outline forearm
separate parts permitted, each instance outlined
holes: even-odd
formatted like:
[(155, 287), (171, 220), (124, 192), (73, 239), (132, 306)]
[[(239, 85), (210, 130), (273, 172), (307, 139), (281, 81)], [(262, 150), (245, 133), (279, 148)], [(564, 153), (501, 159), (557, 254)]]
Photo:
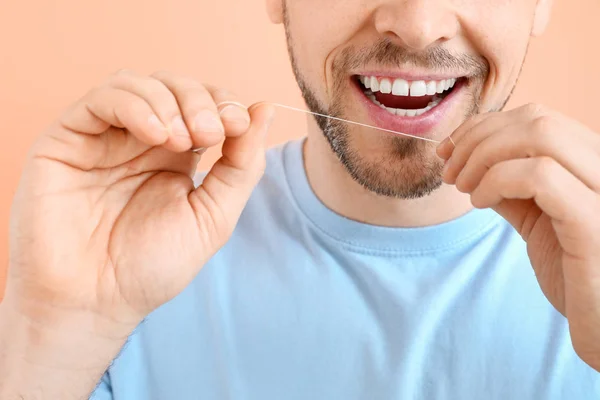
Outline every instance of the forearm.
[(85, 317), (80, 315), (67, 318), (53, 319), (53, 324), (36, 320), (22, 313), (10, 303), (5, 302), (0, 305), (0, 400), (42, 400), (49, 399), (74, 400), (87, 399), (114, 358), (118, 354), (126, 339), (126, 335), (114, 335), (113, 331), (104, 326), (99, 329), (98, 322), (91, 317)]

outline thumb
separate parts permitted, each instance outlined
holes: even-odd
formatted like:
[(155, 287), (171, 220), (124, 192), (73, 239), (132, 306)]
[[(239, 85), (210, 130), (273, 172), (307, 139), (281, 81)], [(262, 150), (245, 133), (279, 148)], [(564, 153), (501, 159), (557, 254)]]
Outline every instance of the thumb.
[(234, 227), (254, 188), (264, 173), (265, 163), (266, 136), (274, 117), (275, 111), (273, 106), (266, 103), (257, 103), (249, 108), (251, 123), (247, 132), (239, 136), (227, 136), (222, 149), (222, 156), (211, 169), (201, 185), (193, 193), (200, 202), (202, 207), (194, 207), (197, 217), (201, 221), (208, 217), (212, 219), (216, 231), (229, 234)]

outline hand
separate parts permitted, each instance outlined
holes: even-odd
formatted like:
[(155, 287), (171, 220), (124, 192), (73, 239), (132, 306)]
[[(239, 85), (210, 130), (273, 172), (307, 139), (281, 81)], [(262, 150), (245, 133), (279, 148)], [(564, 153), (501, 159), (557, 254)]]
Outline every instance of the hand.
[(438, 147), (438, 154), (447, 161), (444, 176), (445, 183), (455, 184), (459, 191), (470, 194), (473, 205), (478, 208), (492, 208), (514, 226), (527, 243), (528, 254), (542, 290), (552, 305), (568, 319), (573, 345), (579, 356), (600, 372), (600, 135), (572, 120), (536, 105), (529, 105), (511, 111), (479, 115), (458, 128), (451, 137), (456, 147), (448, 139)]
[[(246, 109), (240, 105), (216, 106), (236, 99), (228, 92), (199, 84), (192, 80), (163, 72), (146, 77), (122, 70), (93, 90), (73, 106), (37, 140), (28, 158), (11, 214), (10, 270), (5, 302), (15, 303), (31, 319), (48, 319), (55, 310), (68, 311), (69, 315), (82, 314), (99, 320), (117, 322), (126, 335), (149, 313), (181, 292), (191, 281), (203, 265), (228, 239), (254, 187), (262, 175), (265, 164), (265, 136), (273, 116), (273, 109), (266, 105)], [(201, 186), (195, 190), (192, 179), (200, 156), (189, 149), (215, 146), (224, 138), (223, 155), (212, 168)]]

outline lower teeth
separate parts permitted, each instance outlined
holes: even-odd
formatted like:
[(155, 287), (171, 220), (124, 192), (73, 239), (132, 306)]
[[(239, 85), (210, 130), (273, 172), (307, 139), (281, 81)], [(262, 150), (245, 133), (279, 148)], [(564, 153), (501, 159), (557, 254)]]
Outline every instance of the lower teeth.
[(374, 103), (383, 109), (394, 115), (403, 116), (413, 117), (421, 115), (435, 107), (440, 103), (443, 99), (437, 96), (434, 96), (431, 102), (425, 108), (421, 109), (413, 109), (409, 110), (403, 109), (396, 109), (387, 107), (378, 101), (375, 96), (372, 92), (365, 92), (365, 95)]

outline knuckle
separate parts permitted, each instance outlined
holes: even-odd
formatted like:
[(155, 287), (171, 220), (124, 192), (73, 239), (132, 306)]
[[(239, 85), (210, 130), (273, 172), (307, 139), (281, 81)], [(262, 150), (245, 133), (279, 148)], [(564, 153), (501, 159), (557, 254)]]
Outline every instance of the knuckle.
[(491, 112), (487, 112), (485, 113), (478, 114), (473, 117), (472, 116), (472, 121), (474, 124), (477, 123), (481, 122), (488, 118), (495, 113)]
[(481, 166), (485, 166), (492, 165), (496, 164), (496, 157), (494, 157), (494, 151), (493, 144), (489, 141), (483, 141), (480, 146), (476, 147), (469, 158), (468, 162), (477, 167)]
[(236, 94), (229, 90), (225, 88), (218, 88), (214, 89), (213, 94), (215, 97), (224, 98), (230, 99), (237, 98)]
[(94, 104), (104, 97), (112, 90), (115, 90), (109, 86), (105, 85), (101, 85), (94, 87), (87, 92), (76, 104), (83, 103), (88, 104)]
[(107, 86), (100, 85), (95, 87), (94, 87), (87, 92), (83, 97), (82, 100), (87, 100), (96, 98), (103, 92), (107, 90)]
[(532, 121), (529, 131), (528, 149), (528, 153), (533, 156), (539, 155), (540, 151), (538, 149), (542, 148), (545, 153), (551, 153), (557, 144), (558, 137), (556, 135), (556, 131), (554, 128), (555, 121), (550, 116), (539, 116)]
[(212, 109), (214, 112), (215, 101), (207, 90), (202, 86), (203, 85), (198, 84), (196, 85), (190, 85), (179, 90), (178, 95), (181, 101), (182, 108), (195, 110), (196, 111), (200, 111), (197, 109)]
[(550, 157), (545, 156), (539, 157), (536, 160), (533, 172), (531, 177), (536, 181), (541, 182), (546, 182), (556, 171), (558, 165), (556, 161)]
[(178, 88), (182, 95), (187, 95), (199, 97), (205, 99), (211, 99), (210, 94), (204, 85), (196, 81), (189, 79), (191, 80), (186, 80), (182, 81)]
[(165, 70), (158, 70), (151, 74), (150, 76), (156, 79), (167, 79), (172, 77), (173, 73), (169, 71)]
[(502, 173), (501, 164), (495, 164), (491, 167), (490, 167), (486, 175), (483, 177), (482, 182), (498, 182), (501, 177), (502, 177)]
[(121, 68), (117, 70), (111, 75), (116, 76), (120, 76), (133, 75), (133, 71), (129, 69), (125, 68)]
[(553, 131), (554, 123), (555, 123), (552, 117), (546, 115), (542, 115), (535, 118), (532, 122), (532, 127), (531, 129), (534, 134), (545, 136), (549, 133)]
[(116, 88), (118, 88), (130, 86), (134, 75), (125, 73), (116, 73), (109, 76), (105, 83), (106, 86), (110, 86)]
[(185, 76), (179, 75), (169, 71), (162, 70), (153, 73), (151, 77), (158, 80), (162, 82), (166, 81), (170, 82), (171, 86), (176, 87), (178, 91), (183, 91), (193, 89), (205, 90), (204, 86), (200, 83), (193, 79)]
[(530, 117), (531, 118), (535, 118), (539, 116), (544, 115), (544, 106), (541, 105), (536, 103), (528, 103), (522, 107), (522, 109), (526, 115)]
[(146, 89), (151, 96), (163, 96), (167, 95), (171, 96), (172, 94), (168, 87), (164, 83), (159, 80), (150, 77), (145, 79), (144, 78), (142, 85), (146, 86)]

